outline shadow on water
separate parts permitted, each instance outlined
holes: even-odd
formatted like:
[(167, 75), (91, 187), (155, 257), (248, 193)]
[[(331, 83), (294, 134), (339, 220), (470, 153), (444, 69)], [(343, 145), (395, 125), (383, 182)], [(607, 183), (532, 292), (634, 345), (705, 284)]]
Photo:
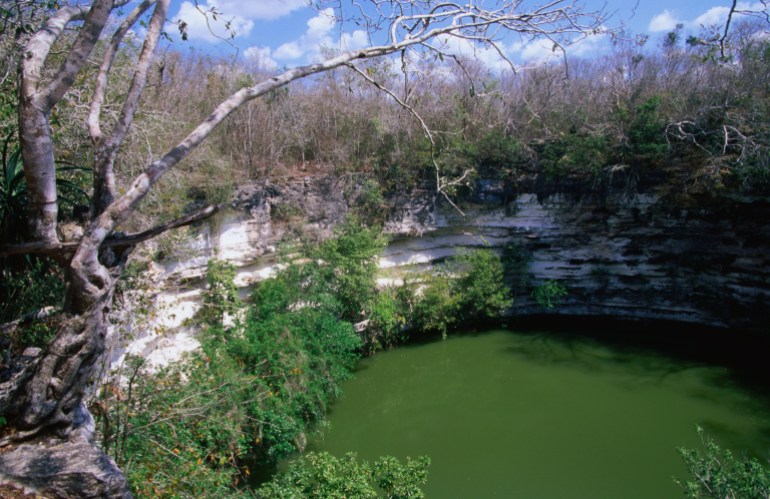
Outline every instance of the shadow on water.
[[(703, 369), (702, 375), (710, 378), (709, 383), (728, 389), (738, 385), (770, 400), (770, 370), (767, 366), (766, 356), (770, 348), (770, 334), (765, 335), (741, 331), (712, 328), (665, 321), (626, 321), (608, 318), (560, 317), (532, 317), (510, 323), (508, 327), (517, 334), (534, 336), (546, 346), (535, 351), (519, 346), (511, 346), (510, 353), (518, 355), (527, 355), (529, 360), (549, 364), (567, 364), (584, 369), (609, 369), (613, 366), (631, 367), (640, 373), (657, 374), (662, 381), (668, 376), (694, 369), (721, 367), (725, 369), (726, 376), (709, 369)], [(565, 347), (572, 353), (566, 357), (561, 353)]]
[[(760, 421), (768, 419), (766, 409), (770, 404), (770, 379), (766, 362), (766, 352), (770, 351), (770, 338), (752, 333), (705, 328), (666, 322), (631, 323), (622, 321), (573, 318), (557, 320), (541, 318), (517, 323), (511, 327), (514, 336), (528, 338), (528, 342), (516, 342), (505, 349), (510, 354), (542, 366), (557, 366), (589, 373), (613, 376), (630, 389), (666, 384), (671, 379), (683, 395), (716, 405), (741, 407), (746, 415)], [(762, 450), (756, 448), (756, 440), (770, 442), (770, 424), (760, 425), (753, 436), (720, 421), (705, 418), (700, 424), (709, 435), (719, 441), (730, 442), (735, 448), (752, 449), (748, 454), (765, 462), (770, 462), (770, 446)], [(682, 383), (680, 379), (690, 377), (690, 383)], [(754, 403), (746, 404), (748, 397)]]

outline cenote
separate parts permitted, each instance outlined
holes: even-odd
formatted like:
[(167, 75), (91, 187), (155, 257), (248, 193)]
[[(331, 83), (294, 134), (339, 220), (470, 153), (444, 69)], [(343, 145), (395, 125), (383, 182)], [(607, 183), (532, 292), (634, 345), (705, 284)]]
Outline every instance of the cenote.
[[(750, 387), (725, 359), (715, 359), (685, 343), (700, 344), (698, 336), (677, 342), (678, 351), (647, 348), (634, 341), (607, 341), (607, 337), (570, 333), (495, 330), (482, 333), (453, 335), (446, 340), (398, 348), (363, 360), (329, 414), (330, 427), (309, 448), (341, 455), (350, 450), (371, 461), (382, 455), (409, 456), (428, 455), (433, 459), (425, 492), (428, 497), (535, 497), (646, 498), (680, 497), (684, 494), (673, 478), (687, 478), (686, 468), (676, 451), (677, 447), (699, 447), (698, 424), (721, 445), (766, 460), (770, 446), (770, 402), (762, 382)], [(710, 353), (722, 354), (718, 346)]]

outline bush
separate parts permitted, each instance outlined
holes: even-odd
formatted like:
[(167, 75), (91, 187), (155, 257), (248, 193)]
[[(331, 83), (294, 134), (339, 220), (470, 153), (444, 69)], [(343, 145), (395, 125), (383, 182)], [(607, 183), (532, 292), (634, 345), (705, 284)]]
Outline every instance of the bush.
[(204, 324), (211, 326), (222, 326), (226, 316), (231, 318), (242, 304), (238, 294), (238, 289), (234, 283), (236, 272), (235, 266), (227, 262), (213, 258), (207, 264), (206, 278), (207, 287), (203, 297), (203, 304), (197, 318)]
[(451, 285), (450, 278), (444, 275), (430, 276), (427, 281), (421, 287), (416, 290), (414, 301), (411, 312), (411, 322), (415, 328), (421, 331), (439, 333), (444, 339), (449, 329), (458, 321), (460, 309), (460, 299), (455, 293)]
[(504, 282), (504, 271), (502, 262), (498, 255), (490, 250), (484, 249), (461, 254), (455, 259), (463, 271), (463, 275), (458, 279), (456, 284), (457, 292), (460, 297), (460, 305), (466, 317), (492, 318), (498, 316), (512, 304), (509, 291)]
[(723, 449), (704, 433), (703, 429), (699, 427), (697, 431), (703, 444), (703, 450), (681, 448), (677, 450), (686, 464), (691, 478), (683, 483), (677, 479), (677, 483), (683, 487), (687, 497), (695, 499), (702, 498), (765, 498), (770, 497), (770, 471), (755, 459), (742, 458), (738, 460), (728, 449)]
[[(0, 322), (6, 322), (14, 320), (27, 313), (42, 309), (47, 306), (61, 307), (64, 299), (64, 281), (60, 268), (47, 258), (26, 257), (12, 265), (13, 259), (9, 258), (0, 260)], [(34, 339), (30, 338), (25, 345), (30, 346), (45, 346), (46, 338)]]
[(378, 227), (365, 228), (356, 217), (349, 216), (335, 229), (335, 236), (325, 241), (315, 250), (309, 251), (311, 258), (316, 261), (313, 265), (320, 265), (318, 278), (320, 283), (329, 287), (329, 291), (335, 295), (340, 304), (342, 317), (349, 320), (358, 320), (370, 307), (376, 295), (376, 274), (378, 267), (378, 257), (387, 242)]
[(233, 486), (241, 482), (248, 470), (238, 468), (239, 459), (248, 451), (254, 428), (244, 409), (246, 403), (260, 396), (260, 392), (252, 389), (253, 378), (246, 377), (228, 355), (199, 352), (192, 355), (184, 362), (153, 372), (147, 370), (139, 358), (127, 359), (126, 383), (114, 382), (104, 386), (100, 400), (91, 404), (91, 411), (96, 417), (100, 443), (105, 452), (112, 456), (125, 473), (136, 497), (232, 497), (235, 493)]
[(426, 497), (420, 488), (427, 480), (428, 468), (431, 459), (423, 456), (415, 460), (408, 458), (406, 464), (402, 464), (395, 458), (389, 456), (381, 458), (375, 462), (373, 467), (366, 462), (359, 462), (352, 452), (339, 459), (325, 452), (308, 454), (290, 464), (288, 470), (257, 490), (257, 496), (265, 498), (342, 498), (346, 497), (365, 498), (385, 497), (394, 499)]
[(566, 287), (557, 281), (548, 281), (543, 284), (535, 288), (532, 295), (536, 302), (541, 306), (549, 310), (560, 304), (562, 300), (568, 293)]
[(669, 149), (665, 133), (665, 120), (659, 112), (661, 101), (660, 97), (655, 96), (650, 98), (641, 105), (636, 108), (635, 116), (629, 127), (628, 134), (628, 146), (626, 152), (627, 160), (633, 165), (657, 166), (665, 157)]
[(365, 346), (367, 352), (371, 353), (381, 349), (394, 346), (405, 339), (403, 328), (407, 321), (405, 313), (408, 305), (399, 295), (398, 291), (392, 288), (386, 288), (378, 293), (371, 308), (366, 329), (367, 335)]
[(539, 159), (544, 172), (550, 180), (558, 180), (569, 174), (587, 174), (591, 176), (601, 175), (603, 167), (609, 162), (609, 152), (611, 148), (611, 143), (609, 138), (603, 135), (596, 135), (581, 133), (569, 133), (555, 140), (547, 142), (542, 146)]

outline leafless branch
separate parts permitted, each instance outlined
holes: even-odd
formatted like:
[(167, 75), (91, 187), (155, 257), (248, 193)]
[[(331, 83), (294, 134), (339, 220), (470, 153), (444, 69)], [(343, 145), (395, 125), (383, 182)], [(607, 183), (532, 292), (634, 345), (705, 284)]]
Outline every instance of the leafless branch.
[[(221, 205), (213, 205), (141, 232), (131, 234), (111, 236), (105, 239), (102, 246), (112, 248), (134, 246), (140, 243), (153, 238), (167, 231), (192, 224), (210, 217), (220, 210)], [(72, 254), (80, 242), (61, 242), (57, 244), (49, 244), (45, 242), (33, 242), (0, 246), (0, 256), (9, 256), (23, 254), (45, 254), (49, 255), (60, 254)]]

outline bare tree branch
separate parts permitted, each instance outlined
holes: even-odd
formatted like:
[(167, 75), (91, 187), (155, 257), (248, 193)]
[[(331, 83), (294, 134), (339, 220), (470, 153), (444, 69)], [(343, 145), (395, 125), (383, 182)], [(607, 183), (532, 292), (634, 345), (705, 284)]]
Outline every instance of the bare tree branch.
[[(148, 73), (168, 10), (169, 0), (156, 0), (154, 12), (150, 21), (145, 39), (120, 116), (110, 136), (97, 144), (94, 174), (94, 192), (91, 209), (93, 217), (104, 211), (114, 198), (115, 191), (114, 164), (119, 146), (123, 143), (139, 103), (139, 99), (146, 83)], [(153, 3), (146, 0), (131, 14), (136, 16), (129, 26)], [(109, 66), (115, 54), (111, 54)]]
[[(150, 229), (136, 233), (121, 235), (112, 235), (103, 242), (102, 247), (111, 248), (122, 248), (136, 245), (168, 231), (195, 223), (210, 217), (221, 209), (221, 205), (212, 205), (184, 216), (156, 226)], [(57, 243), (52, 245), (44, 242), (34, 242), (0, 246), (0, 256), (10, 256), (24, 254), (39, 254), (54, 255), (58, 254), (71, 255), (79, 245), (78, 241)]]

